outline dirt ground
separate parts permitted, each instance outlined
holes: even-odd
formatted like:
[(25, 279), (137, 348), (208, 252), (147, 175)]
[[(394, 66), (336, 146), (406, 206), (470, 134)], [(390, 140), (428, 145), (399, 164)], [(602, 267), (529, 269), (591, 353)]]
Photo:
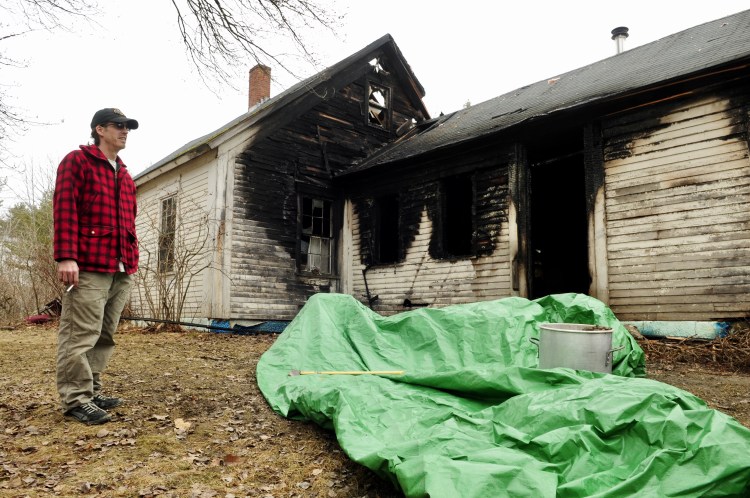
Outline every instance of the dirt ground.
[[(400, 497), (391, 484), (345, 457), (332, 434), (312, 424), (286, 420), (272, 412), (256, 386), (255, 368), (260, 355), (273, 343), (274, 335), (244, 336), (208, 333), (151, 333), (136, 329), (123, 329), (119, 335), (117, 349), (105, 377), (107, 392), (120, 394), (127, 402), (113, 411), (113, 421), (99, 427), (64, 421), (60, 412), (54, 384), (55, 326), (47, 325), (0, 331), (0, 496), (19, 497), (34, 496), (221, 497)], [(676, 346), (658, 341), (644, 341), (649, 377), (690, 391), (750, 428), (750, 373), (715, 362), (683, 361), (698, 356), (670, 353)]]

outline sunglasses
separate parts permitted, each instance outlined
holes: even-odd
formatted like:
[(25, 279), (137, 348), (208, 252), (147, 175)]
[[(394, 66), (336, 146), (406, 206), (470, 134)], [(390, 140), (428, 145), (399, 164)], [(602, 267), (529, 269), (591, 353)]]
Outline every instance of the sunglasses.
[(130, 130), (126, 123), (117, 123), (109, 122), (111, 123), (107, 123), (104, 125), (102, 126), (113, 126), (119, 129), (125, 129)]

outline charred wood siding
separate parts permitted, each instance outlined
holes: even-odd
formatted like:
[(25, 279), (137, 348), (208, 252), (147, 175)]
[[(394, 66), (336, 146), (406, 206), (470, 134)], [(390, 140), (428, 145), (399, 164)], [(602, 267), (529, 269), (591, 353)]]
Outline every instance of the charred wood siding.
[(655, 320), (716, 320), (747, 316), (750, 309), (750, 163), (748, 157), (748, 97), (741, 93), (709, 96), (676, 104), (659, 106), (608, 121), (603, 124), (610, 298), (610, 306), (620, 319)]
[(252, 166), (244, 163), (247, 153), (236, 160), (242, 176), (238, 175), (234, 192), (234, 228), (232, 236), (232, 296), (231, 311), (233, 316), (260, 319), (291, 319), (304, 301), (304, 293), (307, 289), (298, 282), (296, 274), (295, 252), (296, 248), (296, 198), (293, 175), (288, 174), (283, 164), (277, 169), (261, 154), (254, 155)]
[[(308, 275), (297, 268), (298, 234), (298, 195), (303, 194), (335, 201), (337, 193), (332, 186), (332, 177), (344, 170), (355, 160), (366, 156), (395, 136), (391, 131), (369, 125), (366, 121), (365, 92), (366, 78), (362, 77), (323, 100), (301, 115), (283, 119), (287, 124), (271, 132), (237, 157), (235, 167), (232, 248), (232, 290), (231, 309), (232, 317), (248, 319), (292, 319), (309, 296), (317, 292), (329, 292), (338, 290), (338, 275)], [(385, 81), (392, 90), (393, 124), (397, 126), (418, 113), (399, 90), (397, 80)], [(335, 221), (334, 233), (340, 233), (340, 221)], [(340, 218), (340, 210), (334, 209), (334, 220)]]
[[(449, 161), (439, 169), (427, 167), (396, 179), (382, 180), (376, 191), (397, 189), (400, 206), (399, 236), (402, 257), (397, 263), (378, 265), (372, 255), (373, 239), (372, 213), (376, 197), (363, 194), (352, 199), (354, 216), (353, 229), (353, 295), (366, 302), (365, 277), (371, 295), (377, 295), (378, 299), (372, 308), (385, 315), (407, 310), (412, 306), (440, 306), (506, 297), (511, 294), (508, 213), (508, 163), (473, 170), (465, 164), (452, 170)], [(442, 250), (441, 234), (439, 229), (441, 182), (451, 177), (451, 173), (471, 174), (474, 188), (474, 241), (481, 240), (481, 244), (475, 244), (474, 252), (471, 256), (446, 258)]]
[[(406, 186), (399, 193), (399, 259), (403, 259), (415, 240), (419, 232), (421, 215), (425, 209), (429, 212), (431, 218), (435, 216), (437, 207), (436, 199), (437, 183), (421, 183), (421, 184)], [(359, 197), (353, 201), (354, 213), (358, 220), (356, 235), (359, 239), (359, 262), (365, 266), (371, 266), (379, 263), (374, 253), (376, 243), (374, 231), (376, 199), (372, 197)]]

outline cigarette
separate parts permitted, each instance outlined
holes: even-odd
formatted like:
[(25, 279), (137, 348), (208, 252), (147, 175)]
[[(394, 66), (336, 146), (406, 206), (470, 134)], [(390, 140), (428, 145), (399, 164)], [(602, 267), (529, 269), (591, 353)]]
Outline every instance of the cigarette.
[(69, 292), (73, 289), (75, 284), (72, 284), (66, 289), (65, 293)]

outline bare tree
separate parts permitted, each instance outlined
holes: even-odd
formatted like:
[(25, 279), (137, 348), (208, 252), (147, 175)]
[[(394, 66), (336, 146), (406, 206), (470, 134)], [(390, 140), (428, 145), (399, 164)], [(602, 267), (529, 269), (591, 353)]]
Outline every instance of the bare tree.
[[(235, 70), (241, 66), (246, 67), (248, 58), (262, 64), (272, 64), (294, 75), (291, 65), (284, 62), (289, 57), (276, 54), (271, 47), (274, 40), (283, 37), (290, 40), (304, 59), (312, 63), (316, 62), (304, 39), (304, 33), (309, 28), (322, 28), (335, 32), (335, 18), (317, 2), (309, 0), (169, 0), (175, 8), (175, 22), (185, 48), (188, 59), (192, 62), (205, 82), (214, 81), (229, 83)], [(4, 66), (22, 66), (23, 62), (17, 61), (2, 50), (2, 42), (37, 30), (67, 29), (76, 18), (96, 24), (95, 15), (98, 11), (96, 0), (0, 0), (0, 69)], [(11, 131), (21, 131), (29, 121), (17, 108), (9, 104), (7, 87), (0, 83), (0, 164), (5, 164), (3, 158), (8, 149), (7, 142)]]
[(202, 75), (228, 82), (230, 75), (226, 68), (235, 68), (239, 62), (245, 67), (247, 54), (258, 63), (274, 65), (294, 74), (289, 65), (279, 56), (273, 53), (268, 45), (270, 37), (283, 36), (291, 40), (303, 57), (311, 62), (315, 62), (313, 53), (307, 47), (303, 33), (308, 28), (323, 28), (335, 32), (335, 17), (317, 2), (308, 0), (186, 0), (182, 2), (171, 0), (177, 13), (177, 25), (189, 57)]
[(140, 206), (139, 237), (140, 257), (139, 270), (135, 275), (135, 293), (131, 307), (136, 314), (160, 320), (177, 321), (193, 318), (206, 313), (202, 307), (203, 299), (196, 292), (205, 292), (202, 280), (206, 272), (218, 271), (223, 272), (214, 262), (215, 236), (222, 223), (211, 217), (208, 210), (193, 199), (184, 195), (181, 186), (170, 202), (161, 198), (148, 201)]
[[(25, 63), (7, 54), (2, 48), (2, 42), (36, 31), (45, 30), (66, 29), (70, 22), (74, 18), (89, 20), (96, 11), (96, 5), (89, 0), (0, 0), (0, 60), (0, 68), (23, 67)], [(8, 81), (0, 84), (0, 165), (9, 166), (5, 159), (8, 148), (7, 142), (12, 136), (22, 134), (25, 130), (30, 121), (19, 109), (9, 103)]]
[(1, 0), (0, 9), (9, 15), (14, 17), (14, 22), (26, 30), (43, 29), (53, 29), (64, 27), (69, 16), (87, 18), (96, 12), (96, 4), (89, 0)]
[(42, 305), (61, 295), (62, 287), (57, 279), (56, 266), (52, 251), (52, 202), (54, 187), (54, 180), (49, 171), (41, 168), (29, 167), (26, 174), (27, 191), (21, 196), (26, 200), (10, 208), (0, 221), (0, 266), (3, 270), (0, 274), (0, 321), (11, 322), (42, 308)]

